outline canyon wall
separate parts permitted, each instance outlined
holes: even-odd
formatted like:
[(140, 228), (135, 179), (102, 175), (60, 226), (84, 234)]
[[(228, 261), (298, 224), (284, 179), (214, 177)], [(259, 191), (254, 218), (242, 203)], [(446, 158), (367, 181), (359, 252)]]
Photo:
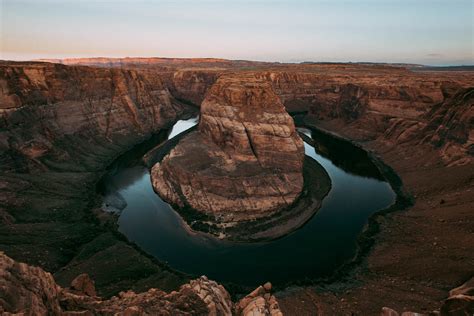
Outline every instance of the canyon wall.
[[(89, 273), (97, 280), (101, 293), (108, 295), (124, 288), (146, 288), (152, 284), (164, 288), (174, 288), (186, 279), (170, 271), (129, 244), (116, 232), (115, 219), (100, 210), (95, 191), (96, 181), (115, 157), (132, 146), (143, 141), (175, 121), (188, 108), (172, 97), (157, 75), (133, 70), (65, 66), (57, 64), (1, 62), (0, 67), (0, 162), (0, 248), (15, 259), (41, 266), (56, 275), (58, 281), (68, 283), (76, 274), (84, 272)], [(107, 274), (107, 262), (114, 262), (115, 275)]]
[(184, 69), (166, 73), (163, 77), (163, 81), (175, 98), (177, 98), (182, 101), (192, 103), (193, 105), (200, 106), (210, 88), (225, 71), (222, 69)]
[[(253, 72), (258, 77), (269, 81), (289, 112), (307, 112), (311, 120), (330, 130), (338, 131), (345, 136), (360, 141), (375, 141), (393, 146), (398, 145), (409, 146), (427, 144), (445, 165), (458, 165), (472, 162), (472, 137), (445, 138), (442, 146), (434, 142), (427, 142), (424, 133), (429, 129), (443, 129), (443, 120), (437, 120), (440, 114), (434, 111), (464, 90), (473, 87), (474, 76), (472, 71), (449, 72), (445, 71), (413, 71), (406, 68), (382, 65), (334, 64), (268, 64), (253, 66)], [(228, 73), (238, 75), (239, 67), (227, 65), (227, 67), (209, 69), (189, 68), (185, 70), (175, 69), (164, 81), (175, 93), (195, 104), (200, 104), (208, 90), (219, 76)], [(461, 106), (456, 107), (452, 111), (463, 113), (464, 122), (459, 121), (458, 134), (468, 135), (472, 129), (470, 106), (463, 102)]]
[[(458, 165), (473, 162), (472, 109), (472, 94), (468, 93), (474, 79), (472, 72), (444, 73), (413, 72), (402, 68), (386, 67), (375, 67), (333, 66), (313, 68), (309, 67), (300, 71), (287, 71), (261, 72), (257, 74), (271, 81), (276, 91), (290, 112), (307, 112), (310, 120), (316, 124), (347, 137), (360, 141), (375, 141), (390, 146), (411, 146), (429, 143), (434, 154), (439, 155), (445, 165)], [(461, 137), (442, 137), (442, 144), (427, 140), (426, 136), (429, 130), (449, 130), (447, 124), (452, 127), (456, 125), (455, 132)], [(454, 102), (458, 106), (451, 106)]]
[(156, 131), (173, 121), (183, 106), (173, 99), (158, 77), (129, 70), (111, 69), (95, 69), (87, 67), (66, 67), (61, 65), (39, 64), (26, 64), (0, 65), (1, 105), (2, 123), (0, 137), (2, 168), (14, 171), (31, 171), (31, 169), (47, 169), (46, 164), (50, 161), (57, 163), (75, 158), (73, 153), (69, 153), (57, 143), (71, 136), (113, 142), (122, 138), (134, 138), (139, 139)]

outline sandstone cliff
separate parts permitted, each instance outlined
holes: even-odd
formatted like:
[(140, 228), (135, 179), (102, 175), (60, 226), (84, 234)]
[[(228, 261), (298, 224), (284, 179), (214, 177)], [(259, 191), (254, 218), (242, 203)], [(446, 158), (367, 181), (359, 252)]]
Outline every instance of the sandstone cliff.
[[(376, 140), (396, 145), (409, 142), (414, 145), (424, 140), (424, 129), (430, 119), (428, 114), (437, 106), (463, 89), (472, 87), (474, 76), (472, 71), (422, 71), (430, 68), (418, 67), (416, 72), (408, 65), (396, 67), (383, 64), (319, 64), (315, 63), (297, 64), (264, 63), (258, 62), (215, 59), (187, 59), (141, 58), (109, 59), (92, 58), (90, 59), (54, 60), (66, 64), (94, 65), (104, 67), (121, 67), (127, 69), (152, 69), (162, 77), (164, 83), (173, 94), (182, 100), (199, 106), (208, 90), (222, 74), (239, 72), (243, 68), (251, 67), (256, 76), (270, 81), (276, 93), (280, 98), (289, 112), (308, 112), (313, 119), (322, 122), (330, 122), (329, 128), (341, 129), (343, 126), (350, 131), (350, 137), (360, 141)], [(457, 165), (472, 162), (472, 155), (468, 149), (471, 145), (470, 141), (463, 144), (447, 139), (445, 145), (439, 146), (432, 142), (433, 154), (439, 155), (445, 165)], [(437, 124), (434, 120), (430, 125)]]
[(219, 223), (229, 223), (265, 217), (294, 202), (301, 192), (303, 184), (302, 170), (304, 153), (302, 141), (297, 134), (292, 120), (268, 82), (256, 79), (253, 74), (241, 74), (237, 76), (228, 75), (220, 77), (210, 90), (202, 104), (199, 131), (186, 136), (163, 160), (152, 168), (152, 177), (155, 190), (167, 200), (182, 207), (189, 207), (216, 218)]
[[(433, 119), (434, 112), (444, 103), (449, 103), (451, 98), (472, 86), (474, 76), (472, 72), (436, 72), (438, 73), (415, 72), (402, 68), (378, 66), (336, 65), (295, 67), (282, 70), (257, 72), (257, 75), (269, 80), (287, 108), (291, 112), (307, 112), (312, 121), (359, 141), (376, 141), (396, 145), (410, 143), (412, 146), (426, 141), (427, 125), (432, 129), (445, 129), (442, 121)], [(439, 146), (432, 142), (432, 154), (440, 156), (446, 165), (466, 164), (473, 161), (473, 156), (469, 149), (472, 143), (467, 136), (456, 140), (445, 137), (443, 146)], [(460, 101), (458, 96), (458, 106), (451, 109), (451, 116), (464, 117), (464, 121), (456, 130), (462, 129), (465, 136), (469, 129), (468, 117), (473, 117), (468, 100)], [(447, 105), (440, 107), (447, 109)]]
[[(255, 75), (269, 81), (289, 112), (306, 112), (315, 120), (322, 122), (330, 122), (331, 126), (345, 127), (350, 130), (351, 137), (361, 141), (377, 140), (397, 145), (409, 141), (413, 144), (423, 142), (425, 129), (428, 124), (434, 129), (443, 128), (437, 120), (431, 120), (430, 115), (443, 103), (447, 102), (464, 89), (471, 87), (474, 77), (473, 72), (415, 72), (407, 69), (380, 65), (351, 65), (345, 64), (313, 65), (271, 65), (255, 65)], [(173, 75), (165, 78), (166, 84), (176, 91), (176, 95), (180, 95), (196, 104), (200, 104), (205, 94), (220, 75), (239, 70), (235, 68), (203, 69), (172, 70)], [(469, 151), (470, 142), (461, 143), (447, 137), (445, 145), (439, 146), (432, 142), (433, 153), (439, 155), (446, 165), (466, 164), (473, 159)], [(464, 106), (464, 110), (457, 106), (453, 111), (465, 112), (468, 107)]]
[(423, 142), (427, 142), (438, 148), (444, 161), (454, 164), (467, 164), (473, 161), (474, 151), (474, 87), (470, 88), (457, 90), (454, 95), (450, 96), (441, 103), (433, 107), (430, 112), (425, 115), (428, 122), (424, 128), (420, 132), (419, 138), (421, 138)]
[[(144, 289), (153, 284), (164, 289), (173, 288), (187, 280), (184, 276), (172, 272), (127, 243), (115, 231), (114, 220), (99, 210), (100, 204), (95, 195), (95, 183), (108, 165), (119, 154), (170, 125), (186, 108), (171, 95), (158, 76), (132, 70), (65, 66), (56, 64), (1, 62), (0, 67), (0, 212), (0, 248), (16, 259), (40, 266), (55, 274), (59, 283), (66, 284), (78, 274), (85, 272), (96, 278), (100, 294), (110, 295), (124, 288)], [(115, 275), (107, 274), (107, 261), (114, 261)]]
[(185, 102), (189, 102), (196, 106), (200, 106), (210, 88), (223, 73), (225, 72), (224, 69), (194, 69), (181, 69), (167, 73), (162, 74), (164, 83), (169, 89), (173, 96)]
[[(34, 164), (39, 167), (48, 156), (55, 155), (55, 162), (68, 159), (74, 159), (72, 153), (60, 152), (63, 148), (57, 144), (61, 140), (70, 136), (109, 140), (112, 144), (116, 139), (129, 137), (139, 139), (156, 131), (176, 118), (182, 107), (165, 88), (158, 77), (128, 70), (110, 69), (96, 69), (85, 67), (70, 67), (42, 63), (19, 64), (0, 64), (0, 83), (2, 90), (0, 97), (0, 106), (2, 117), (0, 138), (2, 169), (10, 168), (14, 171), (21, 167), (26, 170)], [(22, 161), (25, 165), (19, 166)]]

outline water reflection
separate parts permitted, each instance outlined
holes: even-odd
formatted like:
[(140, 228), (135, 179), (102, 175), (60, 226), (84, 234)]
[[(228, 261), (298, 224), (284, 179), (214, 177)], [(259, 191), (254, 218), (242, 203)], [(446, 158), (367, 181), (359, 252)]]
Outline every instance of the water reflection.
[[(109, 192), (119, 193), (127, 203), (119, 218), (119, 229), (130, 240), (136, 243), (144, 250), (175, 268), (190, 273), (198, 275), (204, 274), (219, 281), (231, 281), (252, 286), (270, 280), (274, 283), (281, 284), (293, 280), (323, 276), (330, 273), (346, 260), (353, 256), (357, 237), (370, 215), (376, 211), (389, 206), (394, 200), (395, 196), (388, 183), (381, 181), (380, 175), (367, 156), (360, 154), (359, 149), (351, 145), (334, 143), (309, 130), (301, 130), (307, 135), (312, 137), (318, 144), (316, 148), (305, 142), (305, 154), (316, 160), (325, 168), (332, 180), (332, 187), (321, 208), (311, 220), (301, 228), (288, 236), (269, 242), (242, 244), (221, 241), (188, 231), (178, 214), (155, 194), (152, 188), (148, 169), (138, 164), (127, 166), (114, 171), (107, 178), (105, 185)], [(169, 135), (170, 138), (197, 123), (196, 119), (178, 122)]]
[(175, 124), (171, 130), (171, 131), (168, 136), (168, 140), (187, 130), (194, 126), (198, 123), (199, 119), (199, 117), (195, 117), (185, 120), (180, 120)]
[(356, 146), (347, 141), (339, 139), (317, 130), (311, 130), (307, 128), (298, 128), (298, 130), (314, 140), (318, 140), (314, 144), (314, 149), (317, 154), (328, 159), (336, 166), (348, 173), (364, 177), (372, 178), (380, 180), (383, 180), (383, 177), (373, 162), (368, 156), (368, 153), (364, 150)]

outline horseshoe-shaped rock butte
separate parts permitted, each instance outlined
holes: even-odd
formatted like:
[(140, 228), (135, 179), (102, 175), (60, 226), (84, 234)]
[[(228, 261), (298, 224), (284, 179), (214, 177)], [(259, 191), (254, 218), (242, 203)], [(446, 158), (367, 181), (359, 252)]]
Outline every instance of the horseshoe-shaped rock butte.
[(269, 82), (246, 73), (237, 75), (225, 75), (219, 78), (208, 92), (201, 106), (201, 114), (198, 129), (181, 138), (178, 144), (158, 163), (153, 166), (151, 174), (154, 189), (165, 200), (181, 208), (188, 208), (206, 216), (221, 225), (232, 225), (236, 223), (267, 217), (292, 204), (299, 196), (303, 188), (303, 171), (304, 149), (303, 142), (297, 132), (293, 121)]

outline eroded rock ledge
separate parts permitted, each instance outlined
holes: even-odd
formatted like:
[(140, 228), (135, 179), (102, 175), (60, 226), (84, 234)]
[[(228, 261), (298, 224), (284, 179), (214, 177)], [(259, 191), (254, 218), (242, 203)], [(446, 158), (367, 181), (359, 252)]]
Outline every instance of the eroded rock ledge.
[(199, 278), (181, 286), (179, 290), (167, 293), (154, 287), (145, 292), (137, 293), (131, 291), (121, 292), (109, 299), (104, 299), (96, 295), (94, 281), (86, 274), (80, 275), (73, 280), (69, 288), (63, 288), (57, 285), (52, 275), (40, 268), (17, 262), (0, 252), (0, 314), (5, 315), (152, 315), (270, 315), (278, 316), (282, 315), (275, 297), (270, 294), (272, 284), (268, 283), (259, 287), (234, 305), (228, 292), (223, 286), (203, 276)]
[(302, 140), (297, 133), (292, 119), (286, 111), (278, 96), (274, 92), (269, 82), (263, 79), (258, 79), (252, 74), (243, 73), (238, 75), (227, 75), (222, 77), (213, 85), (202, 104), (199, 130), (189, 134), (159, 163), (154, 166), (151, 173), (154, 189), (165, 199), (182, 208), (190, 208), (208, 216), (223, 227), (240, 222), (267, 217), (292, 204), (299, 196), (303, 188), (303, 171), (304, 149)]

